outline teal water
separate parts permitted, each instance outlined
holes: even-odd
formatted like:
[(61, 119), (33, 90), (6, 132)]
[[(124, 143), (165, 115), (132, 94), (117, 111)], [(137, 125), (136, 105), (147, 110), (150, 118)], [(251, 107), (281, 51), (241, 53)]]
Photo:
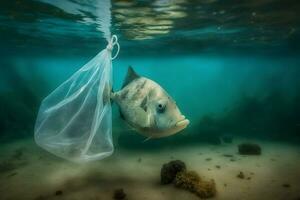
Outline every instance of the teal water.
[[(190, 129), (200, 124), (207, 126), (199, 121), (206, 119), (212, 120), (219, 126), (226, 126), (226, 131), (250, 134), (274, 134), (280, 138), (290, 134), (298, 138), (300, 126), (299, 105), (300, 70), (299, 65), (299, 3), (295, 1), (251, 1), (247, 2), (215, 1), (191, 2), (180, 0), (176, 1), (112, 1), (112, 32), (119, 36), (121, 51), (118, 58), (114, 63), (114, 89), (118, 90), (125, 76), (127, 66), (132, 65), (141, 74), (159, 82), (176, 100), (185, 114), (193, 119)], [(2, 112), (2, 135), (10, 131), (12, 126), (17, 129), (24, 126), (32, 130), (37, 108), (41, 100), (104, 47), (106, 43), (98, 29), (100, 6), (90, 1), (44, 1), (2, 1), (1, 6), (1, 81), (2, 105), (5, 112)], [(240, 122), (233, 123), (236, 117)]]
[[(113, 131), (116, 146), (129, 150), (147, 150), (151, 153), (154, 146), (156, 151), (168, 147), (196, 145), (200, 148), (205, 144), (219, 145), (219, 139), (224, 136), (248, 138), (260, 141), (285, 142), (289, 145), (293, 144), (298, 147), (300, 142), (300, 25), (300, 3), (295, 0), (282, 1), (278, 0), (224, 1), (212, 0), (198, 1), (176, 0), (139, 1), (117, 0), (112, 2), (112, 32), (118, 36), (121, 49), (119, 55), (113, 62), (114, 91), (120, 90), (127, 68), (131, 65), (140, 74), (158, 82), (176, 101), (181, 110), (190, 120), (190, 125), (179, 134), (170, 137), (141, 143), (145, 138), (136, 134), (126, 134), (131, 132), (120, 118), (117, 106), (113, 104)], [(95, 1), (63, 0), (36, 0), (16, 1), (2, 0), (0, 6), (0, 144), (9, 144), (20, 140), (33, 138), (33, 130), (38, 110), (43, 99), (106, 46), (105, 42), (99, 29), (99, 13), (101, 9)], [(298, 164), (299, 160), (289, 161)]]

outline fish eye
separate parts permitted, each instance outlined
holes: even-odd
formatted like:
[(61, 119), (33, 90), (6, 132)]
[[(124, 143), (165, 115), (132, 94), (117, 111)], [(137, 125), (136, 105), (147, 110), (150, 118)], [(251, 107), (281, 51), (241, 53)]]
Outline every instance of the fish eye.
[(157, 112), (159, 113), (163, 113), (165, 110), (166, 106), (160, 103), (157, 105)]

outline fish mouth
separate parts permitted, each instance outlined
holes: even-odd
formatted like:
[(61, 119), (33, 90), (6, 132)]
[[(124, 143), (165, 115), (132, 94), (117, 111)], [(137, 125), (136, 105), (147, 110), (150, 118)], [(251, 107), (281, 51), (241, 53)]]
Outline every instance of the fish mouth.
[(185, 118), (185, 116), (182, 117), (184, 118), (176, 123), (176, 127), (185, 127), (191, 122), (189, 120)]

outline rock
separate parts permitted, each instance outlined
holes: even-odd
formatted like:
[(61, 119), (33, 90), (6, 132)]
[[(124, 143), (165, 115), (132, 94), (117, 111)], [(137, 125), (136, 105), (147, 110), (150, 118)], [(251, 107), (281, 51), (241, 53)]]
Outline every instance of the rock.
[(213, 158), (207, 158), (204, 160), (209, 161), (213, 160), (211, 159)]
[(170, 161), (170, 162), (163, 165), (161, 171), (161, 183), (164, 184), (168, 184), (172, 183), (175, 178), (177, 173), (182, 171), (186, 170), (186, 167), (185, 163), (179, 160), (173, 160), (175, 161)]
[(238, 178), (243, 179), (245, 178), (245, 176), (243, 172), (240, 172), (237, 176)]
[(238, 148), (239, 154), (244, 155), (260, 155), (261, 153), (261, 147), (259, 145), (251, 143), (245, 143), (238, 145)]
[(122, 188), (118, 189), (117, 188), (114, 192), (114, 196), (112, 197), (116, 200), (122, 200), (126, 198), (126, 194)]
[(59, 190), (54, 193), (56, 194), (54, 195), (59, 196), (63, 194), (62, 190)]
[(220, 169), (222, 167), (219, 165), (214, 166), (218, 169)]
[(192, 171), (182, 171), (178, 173), (177, 173), (174, 183), (176, 187), (184, 189), (194, 193), (201, 198), (210, 198), (215, 196), (216, 194), (216, 189), (214, 180), (206, 181), (202, 180), (196, 172)]

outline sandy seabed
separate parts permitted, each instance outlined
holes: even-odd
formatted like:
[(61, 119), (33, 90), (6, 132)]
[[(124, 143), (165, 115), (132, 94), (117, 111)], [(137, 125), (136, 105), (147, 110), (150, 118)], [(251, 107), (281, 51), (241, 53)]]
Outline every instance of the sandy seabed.
[[(177, 159), (184, 161), (189, 169), (197, 172), (203, 177), (216, 180), (217, 196), (210, 199), (231, 200), (295, 200), (300, 199), (300, 147), (282, 143), (275, 143), (263, 141), (249, 140), (262, 146), (262, 156), (243, 156), (238, 154), (237, 145), (242, 142), (250, 142), (245, 139), (235, 139), (232, 144), (212, 145), (205, 145), (201, 144), (192, 146), (164, 148), (158, 151), (132, 150), (117, 147), (115, 153), (110, 157), (104, 160), (81, 165), (68, 162), (51, 155), (36, 146), (33, 140), (22, 140), (11, 143), (2, 144), (0, 148), (0, 200), (46, 200), (50, 199), (71, 200), (106, 200), (113, 199), (113, 191), (118, 188), (123, 188), (127, 195), (126, 199), (131, 200), (195, 200), (200, 198), (195, 195), (184, 190), (176, 188), (172, 185), (160, 185), (160, 171), (162, 164)], [(242, 171), (246, 178), (241, 179), (236, 176)], [(61, 191), (61, 195), (56, 195), (56, 191)]]

